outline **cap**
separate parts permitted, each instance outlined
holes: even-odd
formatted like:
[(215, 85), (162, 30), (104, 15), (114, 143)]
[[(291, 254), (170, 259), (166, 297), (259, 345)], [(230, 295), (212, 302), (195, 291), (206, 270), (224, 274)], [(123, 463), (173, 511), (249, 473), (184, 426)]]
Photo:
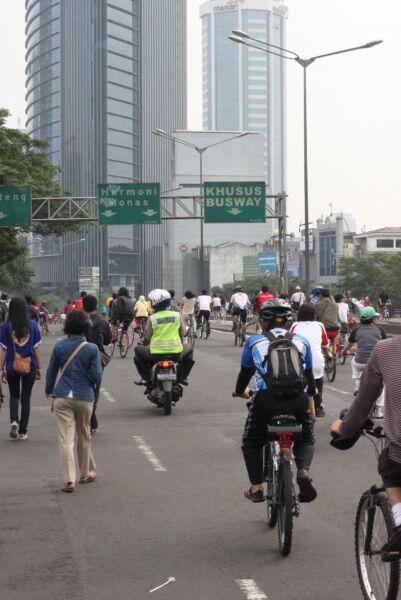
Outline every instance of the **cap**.
[(360, 315), (362, 319), (371, 319), (381, 316), (375, 310), (372, 306), (367, 306), (369, 307), (364, 307), (361, 311)]

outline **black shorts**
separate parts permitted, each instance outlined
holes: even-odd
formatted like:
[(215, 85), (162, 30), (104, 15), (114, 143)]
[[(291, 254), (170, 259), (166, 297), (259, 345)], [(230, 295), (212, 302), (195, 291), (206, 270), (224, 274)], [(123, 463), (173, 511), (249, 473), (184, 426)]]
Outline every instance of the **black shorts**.
[(122, 330), (124, 333), (127, 332), (129, 327), (132, 322), (132, 318), (131, 320), (125, 320), (121, 322)]
[(385, 448), (382, 452), (379, 457), (378, 466), (378, 471), (382, 478), (384, 488), (401, 488), (401, 464), (389, 458), (388, 453), (388, 448)]
[(240, 316), (241, 321), (244, 325), (247, 321), (248, 312), (247, 309), (243, 309), (236, 307), (235, 306), (232, 310), (232, 314), (235, 316)]

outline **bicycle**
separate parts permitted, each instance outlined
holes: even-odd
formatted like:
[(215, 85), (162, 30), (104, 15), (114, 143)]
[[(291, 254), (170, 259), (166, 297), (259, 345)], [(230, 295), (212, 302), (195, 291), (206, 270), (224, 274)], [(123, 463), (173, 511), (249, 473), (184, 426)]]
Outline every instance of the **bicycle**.
[(346, 361), (347, 356), (348, 355), (344, 354), (344, 350), (347, 345), (348, 341), (348, 336), (349, 335), (340, 333), (340, 334), (337, 339), (335, 344), (335, 348), (336, 356), (340, 364), (340, 365), (344, 365)]
[[(391, 508), (385, 492), (384, 487), (373, 485), (362, 494), (358, 504), (355, 522), (355, 555), (359, 582), (365, 600), (396, 600), (398, 594), (400, 577), (400, 570), (399, 555), (393, 556), (383, 551), (383, 547), (389, 540), (395, 526)], [(378, 440), (376, 443), (372, 440), (378, 458), (385, 445), (385, 436), (383, 428), (379, 426), (372, 429), (373, 422), (361, 432), (361, 435)], [(333, 446), (338, 437), (334, 436)]]
[(40, 316), (40, 320), (41, 334), (42, 336), (50, 334), (49, 333), (48, 320), (46, 315), (42, 315), (44, 316)]
[(186, 343), (187, 343), (193, 346), (195, 345), (195, 333), (194, 320), (194, 316), (192, 315), (188, 315), (187, 321), (189, 321), (189, 326), (187, 326)]
[(233, 322), (234, 344), (235, 346), (239, 345), (242, 347), (245, 342), (246, 338), (245, 334), (243, 330), (242, 324), (238, 315), (237, 314), (234, 318)]
[[(140, 341), (141, 340), (143, 339), (148, 317), (138, 317), (137, 320), (139, 321), (139, 325), (136, 326), (136, 330), (139, 336)], [(133, 328), (132, 342), (131, 343), (129, 347), (131, 347), (132, 343), (133, 343), (134, 337), (135, 328)], [(129, 330), (132, 326), (130, 324)]]
[(210, 335), (210, 325), (203, 315), (201, 316), (200, 327), (198, 322), (198, 328), (200, 332), (199, 336), (201, 340), (202, 338), (206, 340)]
[(267, 440), (264, 453), (264, 465), (265, 479), (267, 486), (267, 518), (269, 527), (274, 528), (277, 523), (279, 550), (284, 557), (288, 556), (291, 550), (293, 527), (293, 517), (300, 517), (300, 507), (298, 497), (296, 493), (293, 472), (294, 457), (293, 452), (293, 441), (302, 436), (302, 425), (298, 424), (296, 418), (291, 415), (279, 415), (272, 418), (267, 428)]
[(125, 358), (127, 356), (129, 348), (130, 348), (133, 342), (133, 335), (132, 337), (132, 341), (130, 341), (130, 335), (128, 330), (124, 331), (122, 325), (119, 325), (117, 335), (114, 339), (112, 343), (111, 357), (113, 357), (116, 346), (118, 347), (121, 358)]

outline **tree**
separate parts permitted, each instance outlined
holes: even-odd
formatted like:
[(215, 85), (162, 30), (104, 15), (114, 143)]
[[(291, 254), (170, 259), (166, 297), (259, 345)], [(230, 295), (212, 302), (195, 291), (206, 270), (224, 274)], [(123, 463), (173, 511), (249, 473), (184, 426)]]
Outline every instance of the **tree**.
[(381, 291), (385, 290), (390, 296), (394, 305), (401, 306), (401, 288), (400, 284), (401, 262), (401, 253), (394, 254), (376, 253), (371, 255), (360, 258), (342, 258), (339, 265), (339, 286), (342, 291), (350, 290), (355, 297), (362, 298), (368, 296), (372, 299), (376, 300)]
[[(60, 172), (59, 168), (52, 165), (45, 151), (48, 146), (46, 142), (31, 139), (29, 135), (19, 130), (6, 127), (6, 122), (10, 114), (8, 110), (0, 108), (0, 184), (7, 185), (31, 185), (33, 196), (42, 197), (56, 197), (60, 195), (61, 189), (59, 184), (56, 180)], [(0, 228), (0, 282), (3, 286), (19, 288), (16, 282), (25, 279), (28, 285), (33, 273), (26, 263), (26, 249), (19, 243), (18, 238), (25, 228)], [(33, 232), (45, 235), (52, 233), (61, 234), (76, 227), (66, 224), (44, 224), (33, 226)], [(18, 275), (10, 265), (10, 261), (14, 261), (14, 259), (18, 260)]]

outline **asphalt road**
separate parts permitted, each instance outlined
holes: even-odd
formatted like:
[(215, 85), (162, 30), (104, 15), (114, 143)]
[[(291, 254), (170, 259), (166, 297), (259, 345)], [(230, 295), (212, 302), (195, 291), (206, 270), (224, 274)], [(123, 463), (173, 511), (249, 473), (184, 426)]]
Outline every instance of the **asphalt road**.
[[(115, 358), (106, 369), (99, 413), (100, 428), (94, 437), (93, 450), (98, 467), (98, 481), (80, 488), (73, 495), (62, 495), (55, 422), (44, 396), (42, 381), (35, 385), (28, 441), (10, 441), (7, 400), (0, 416), (0, 449), (1, 471), (0, 496), (0, 600), (142, 600), (149, 598), (168, 600), (264, 600), (336, 599), (353, 600), (362, 597), (357, 580), (353, 548), (353, 523), (360, 493), (377, 480), (374, 450), (366, 439), (346, 454), (329, 448), (328, 424), (353, 400), (350, 366), (340, 367), (335, 384), (326, 384), (325, 401), (327, 416), (316, 423), (316, 453), (312, 471), (319, 496), (314, 503), (302, 506), (300, 518), (295, 521), (293, 551), (286, 560), (278, 553), (277, 532), (266, 527), (265, 504), (253, 505), (242, 497), (248, 483), (240, 447), (246, 413), (244, 400), (231, 398), (238, 370), (240, 352), (229, 333), (213, 332), (210, 340), (197, 342), (195, 354), (196, 363), (184, 396), (168, 418), (144, 397), (142, 389), (133, 385), (132, 349), (127, 359)], [(57, 334), (45, 339), (43, 349), (45, 365)], [(153, 592), (149, 592), (171, 579), (176, 580)]]

